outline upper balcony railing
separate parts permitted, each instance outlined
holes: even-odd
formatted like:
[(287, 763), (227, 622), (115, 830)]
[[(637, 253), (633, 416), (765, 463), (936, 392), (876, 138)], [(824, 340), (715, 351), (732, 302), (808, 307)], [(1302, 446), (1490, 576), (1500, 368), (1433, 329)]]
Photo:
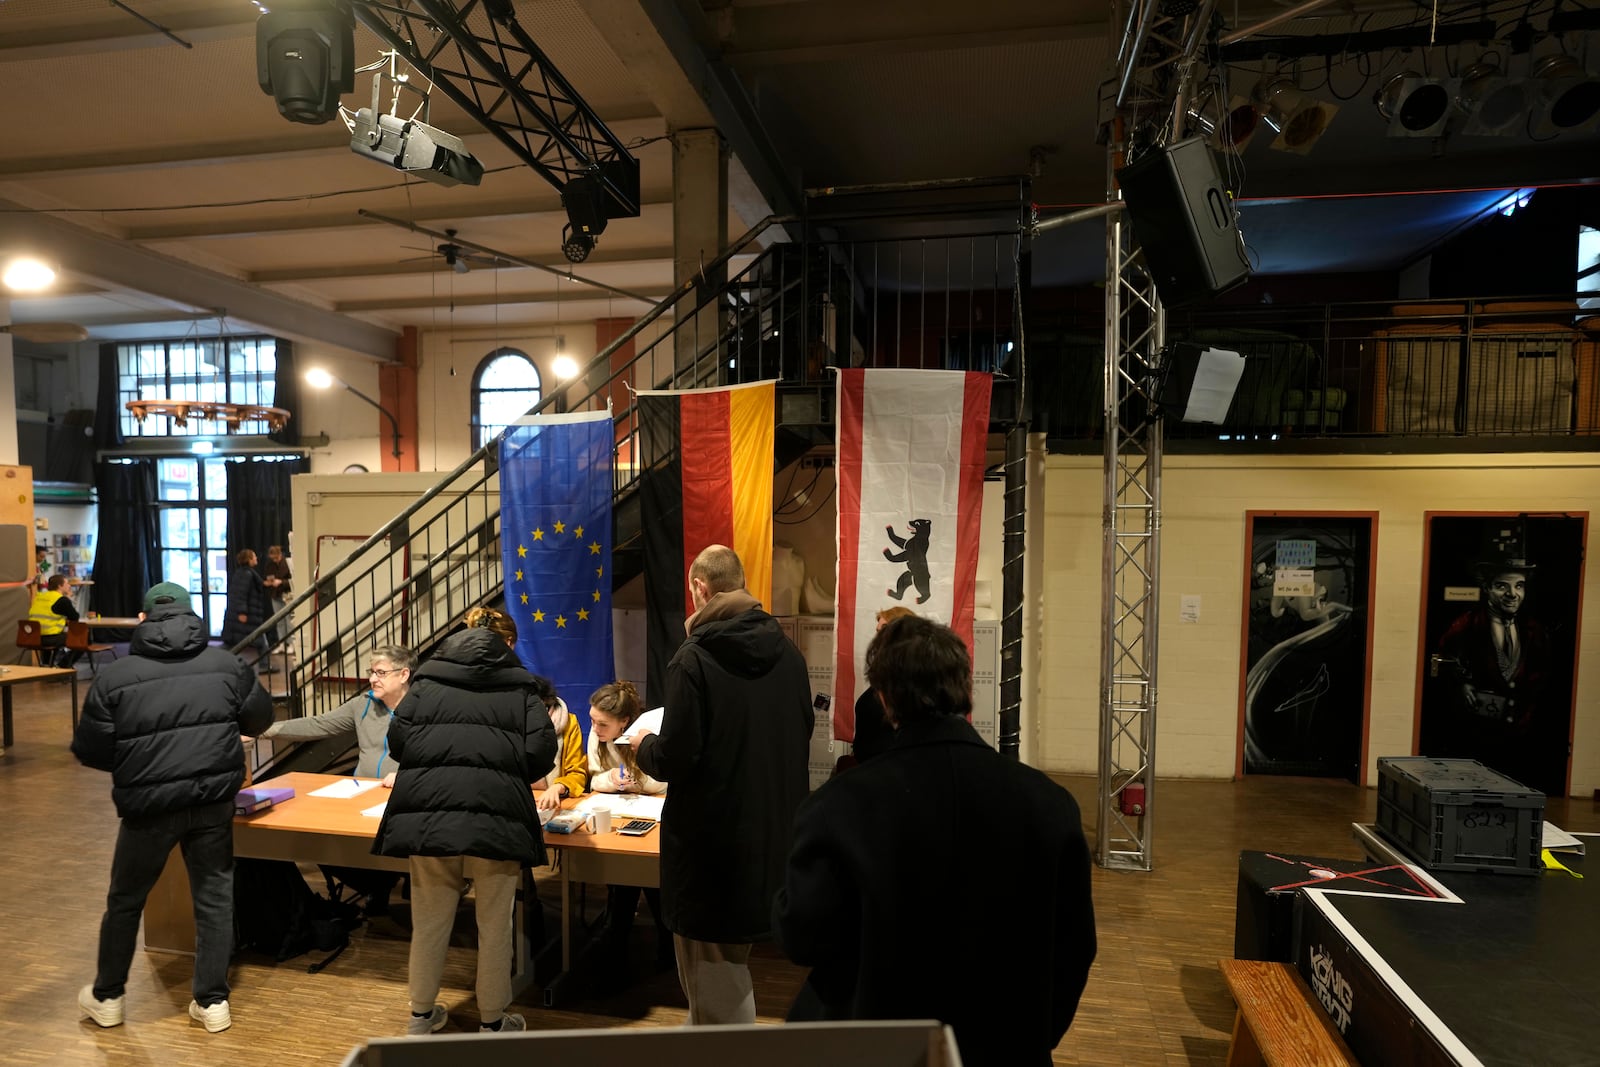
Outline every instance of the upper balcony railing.
[[(1600, 444), (1600, 314), (1580, 308), (1575, 297), (1542, 299), (1352, 303), (1302, 307), (1220, 306), (1173, 314), (1168, 321), (1167, 340), (1236, 351), (1245, 356), (1245, 370), (1223, 425), (1167, 423), (1168, 438), (1187, 448), (1226, 448), (1254, 442), (1295, 443), (1323, 440), (1325, 447), (1357, 447), (1352, 438), (1383, 438), (1389, 447), (1586, 448)], [(1035, 429), (1043, 429), (1056, 447), (1071, 448), (1073, 439), (1099, 441), (1102, 349), (1098, 335), (1046, 328), (1030, 323), (1031, 360), (1043, 380), (1036, 378)]]

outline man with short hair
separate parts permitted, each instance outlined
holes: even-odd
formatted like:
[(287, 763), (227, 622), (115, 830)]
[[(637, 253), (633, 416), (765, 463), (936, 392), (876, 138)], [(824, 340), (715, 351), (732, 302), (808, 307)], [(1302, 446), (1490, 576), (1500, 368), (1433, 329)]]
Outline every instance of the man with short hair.
[(985, 744), (970, 724), (972, 674), (968, 647), (952, 629), (911, 615), (891, 621), (877, 633), (866, 653), (867, 676), (897, 737), (878, 757), (828, 781), (805, 802), (796, 817), (793, 848), (773, 913), (778, 939), (793, 962), (813, 968), (789, 1016), (791, 1020), (935, 1018), (951, 1026), (968, 1067), (1045, 1065), (1073, 1019), (1096, 949), (1088, 849), (1073, 796), (1039, 771), (1004, 757)]
[(84, 765), (113, 773), (112, 797), (122, 821), (115, 848), (106, 908), (101, 926), (96, 979), (79, 992), (79, 1006), (98, 1026), (113, 1027), (124, 1021), (124, 992), (146, 898), (160, 876), (174, 846), (182, 847), (193, 899), (196, 941), (190, 1016), (214, 1034), (231, 1026), (227, 972), (233, 937), (233, 801), (244, 781), (244, 756), (239, 735), (262, 732), (272, 719), (272, 703), (249, 666), (225, 649), (210, 646), (208, 626), (192, 612), (189, 594), (180, 586), (163, 581), (147, 591), (128, 656), (102, 669), (89, 689), (71, 747)]
[(757, 599), (744, 589), (744, 569), (734, 550), (713, 544), (698, 554), (688, 573), (695, 612), (685, 623), (687, 638), (668, 666), (665, 711), (659, 735), (643, 729), (634, 739), (639, 765), (650, 777), (669, 783), (661, 830), (661, 892), (664, 924), (673, 932), (680, 979), (689, 1004), (689, 1024), (754, 1023), (755, 1007), (748, 961), (752, 942), (770, 939), (772, 899), (781, 881), (794, 813), (807, 793), (809, 746), (814, 720), (805, 660)]

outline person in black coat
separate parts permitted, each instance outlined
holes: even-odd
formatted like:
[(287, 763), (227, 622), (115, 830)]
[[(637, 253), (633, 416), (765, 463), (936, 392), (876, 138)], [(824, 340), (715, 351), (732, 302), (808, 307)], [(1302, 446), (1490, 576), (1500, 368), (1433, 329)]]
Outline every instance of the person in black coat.
[[(1073, 1019), (1096, 949), (1088, 850), (1075, 799), (1042, 773), (1004, 758), (984, 743), (966, 719), (971, 706), (971, 665), (966, 645), (949, 627), (911, 616), (888, 623), (866, 652), (867, 675), (898, 735), (883, 754), (828, 781), (801, 806), (773, 921), (781, 945), (795, 963), (813, 968), (791, 1012), (790, 1020), (935, 1018), (951, 1026), (968, 1067), (1045, 1065)], [(1000, 922), (1001, 907), (1015, 920)]]
[(531, 787), (553, 765), (558, 743), (537, 679), (521, 666), (513, 650), (517, 633), (512, 619), (493, 609), (475, 608), (466, 616), (467, 629), (450, 636), (414, 674), (409, 691), (394, 712), (388, 733), (390, 753), (401, 764), (372, 849), (378, 855), (410, 857), (413, 928), (409, 961), (410, 1035), (438, 1031), (448, 1019), (443, 1005), (436, 1002), (456, 909), (468, 881), (473, 884), (478, 927), (476, 994), (481, 1030), (523, 1030), (524, 1017), (504, 1012), (512, 998), (513, 908), (523, 869), (546, 862), (542, 832)]
[(661, 892), (664, 924), (673, 932), (680, 979), (688, 1001), (690, 1024), (754, 1023), (756, 1010), (747, 962), (751, 943), (771, 938), (771, 902), (780, 882), (794, 813), (809, 790), (808, 756), (814, 718), (804, 660), (773, 619), (744, 588), (743, 566), (732, 549), (715, 544), (702, 551), (689, 570), (695, 612), (686, 622), (687, 637), (668, 667), (665, 710), (659, 735), (643, 730), (635, 740), (638, 764), (650, 777), (669, 783), (661, 830)]
[(141, 623), (133, 630), (129, 656), (105, 667), (90, 686), (72, 743), (73, 754), (86, 766), (112, 772), (112, 796), (121, 822), (114, 854), (95, 981), (80, 991), (78, 1004), (95, 1023), (106, 1028), (123, 1022), (123, 997), (146, 898), (160, 876), (173, 847), (182, 845), (195, 915), (196, 948), (190, 1016), (215, 1033), (231, 1025), (227, 972), (233, 937), (233, 801), (244, 780), (244, 753), (239, 736), (259, 734), (272, 720), (272, 702), (248, 666), (235, 655), (209, 645), (208, 627), (191, 610), (189, 594), (179, 585), (161, 582), (146, 593)]
[[(220, 637), (223, 643), (230, 647), (237, 645), (264, 623), (269, 613), (269, 600), (261, 575), (256, 571), (257, 557), (253, 550), (242, 548), (235, 556), (236, 565), (229, 578), (224, 622)], [(258, 659), (267, 652), (267, 640), (265, 634), (253, 643)], [(268, 673), (273, 673), (271, 666), (264, 668)]]

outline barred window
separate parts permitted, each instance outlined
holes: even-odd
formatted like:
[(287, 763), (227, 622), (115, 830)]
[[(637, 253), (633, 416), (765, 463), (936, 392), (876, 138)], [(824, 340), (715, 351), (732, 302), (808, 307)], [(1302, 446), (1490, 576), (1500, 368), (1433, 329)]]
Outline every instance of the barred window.
[(153, 415), (138, 421), (125, 405), (130, 400), (185, 400), (271, 406), (275, 395), (276, 339), (265, 336), (248, 337), (196, 338), (131, 342), (118, 345), (118, 395), (124, 437), (169, 437), (214, 436), (221, 432), (264, 436), (270, 429), (262, 420), (242, 422), (237, 427), (224, 430), (214, 420), (190, 419), (180, 427), (168, 416)]

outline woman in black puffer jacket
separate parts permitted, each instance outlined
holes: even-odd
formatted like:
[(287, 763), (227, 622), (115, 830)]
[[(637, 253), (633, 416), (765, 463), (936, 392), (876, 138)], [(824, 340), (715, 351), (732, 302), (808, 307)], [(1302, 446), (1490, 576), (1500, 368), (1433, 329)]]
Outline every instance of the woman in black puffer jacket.
[(444, 1007), (436, 1002), (454, 915), (467, 882), (473, 883), (479, 932), (476, 990), (481, 1030), (524, 1029), (522, 1016), (504, 1013), (511, 1000), (512, 910), (523, 867), (541, 865), (546, 855), (531, 785), (554, 761), (558, 741), (533, 675), (522, 667), (515, 654), (516, 627), (507, 616), (491, 609), (475, 609), (467, 615), (467, 629), (446, 639), (413, 676), (410, 691), (395, 710), (388, 733), (390, 753), (401, 765), (372, 850), (379, 855), (410, 857), (413, 929), (409, 962), (410, 1034), (436, 1032), (447, 1021)]

